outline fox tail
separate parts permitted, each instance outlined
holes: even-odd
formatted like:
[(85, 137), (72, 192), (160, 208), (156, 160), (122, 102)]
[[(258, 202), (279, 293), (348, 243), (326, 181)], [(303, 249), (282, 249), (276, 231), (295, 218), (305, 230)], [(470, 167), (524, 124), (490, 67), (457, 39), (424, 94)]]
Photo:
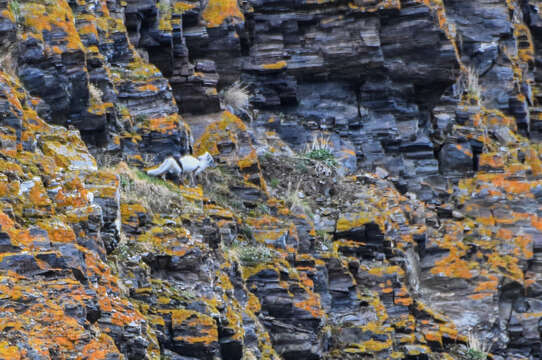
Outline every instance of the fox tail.
[(169, 157), (163, 161), (160, 165), (159, 167), (147, 171), (147, 174), (153, 176), (160, 176), (168, 172), (172, 174), (176, 174), (178, 177), (182, 172), (182, 170), (175, 159), (171, 157)]

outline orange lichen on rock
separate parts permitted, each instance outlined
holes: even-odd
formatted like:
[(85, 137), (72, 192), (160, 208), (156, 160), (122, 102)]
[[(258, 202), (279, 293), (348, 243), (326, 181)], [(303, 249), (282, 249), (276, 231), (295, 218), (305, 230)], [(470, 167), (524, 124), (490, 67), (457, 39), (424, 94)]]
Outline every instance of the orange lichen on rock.
[(278, 70), (283, 69), (287, 67), (287, 62), (283, 60), (272, 63), (270, 63), (261, 65), (262, 68), (268, 70)]
[(435, 262), (435, 266), (431, 270), (431, 274), (438, 274), (453, 278), (463, 278), (468, 279), (473, 278), (472, 269), (478, 267), (477, 263), (464, 260), (459, 256), (460, 252), (455, 248), (451, 248), (448, 255), (441, 259)]
[(154, 92), (158, 91), (158, 89), (155, 85), (151, 84), (147, 84), (139, 86), (137, 88), (138, 91), (150, 91)]
[(21, 359), (21, 354), (17, 346), (14, 346), (10, 345), (7, 341), (3, 341), (1, 342), (0, 343), (0, 359), (11, 360), (17, 360)]
[(179, 116), (176, 114), (172, 114), (164, 117), (150, 119), (148, 127), (150, 131), (153, 131), (161, 133), (169, 133), (179, 127)]
[(196, 7), (196, 4), (182, 1), (175, 1), (175, 2), (172, 7), (174, 13), (179, 14), (181, 14), (187, 11)]
[[(401, 4), (400, 0), (382, 0), (378, 1), (370, 0), (356, 0), (358, 1), (349, 2), (348, 5), (350, 9), (356, 10), (361, 12), (365, 12), (369, 13), (379, 11), (383, 9), (401, 9)], [(317, 3), (325, 2), (322, 0), (316, 0)], [(306, 1), (309, 3), (313, 3), (314, 1)]]
[(233, 144), (237, 144), (237, 133), (240, 131), (246, 131), (247, 127), (243, 122), (243, 121), (233, 114), (227, 111), (222, 113), (220, 120), (211, 124), (206, 128), (204, 133), (195, 145), (195, 152), (199, 154), (206, 152), (208, 152), (212, 155), (218, 155), (219, 151), (217, 145), (219, 143), (226, 140), (230, 140)]
[(50, 221), (46, 222), (41, 222), (40, 226), (48, 232), (49, 237), (52, 242), (61, 243), (74, 243), (76, 238), (74, 233), (71, 227), (59, 221)]
[(24, 20), (24, 25), (36, 34), (42, 40), (45, 32), (51, 32), (57, 29), (63, 30), (65, 37), (64, 39), (67, 50), (73, 50), (84, 51), (84, 47), (81, 42), (79, 35), (75, 27), (75, 23), (71, 9), (65, 0), (60, 0), (55, 2), (42, 4), (35, 2), (27, 2), (21, 3), (21, 15)]
[(240, 23), (244, 21), (244, 16), (239, 7), (238, 0), (210, 0), (201, 15), (207, 26), (208, 27), (212, 28), (220, 26), (225, 23), (226, 20), (230, 20), (234, 24)]
[(337, 232), (344, 232), (364, 225), (370, 223), (374, 221), (374, 214), (366, 212), (361, 212), (354, 214), (350, 214), (350, 216), (344, 216), (340, 218), (337, 222), (336, 229)]
[(179, 309), (177, 310), (162, 310), (161, 313), (169, 313), (171, 317), (171, 324), (174, 329), (183, 329), (183, 332), (189, 333), (194, 335), (188, 335), (178, 336), (173, 340), (191, 343), (199, 343), (210, 344), (218, 341), (218, 332), (217, 325), (214, 319), (209, 316), (192, 310)]
[(258, 159), (255, 148), (246, 156), (238, 161), (238, 165), (241, 170), (243, 170), (250, 167), (258, 164)]
[(306, 299), (296, 302), (294, 302), (294, 306), (300, 309), (304, 310), (308, 312), (315, 318), (322, 318), (325, 314), (321, 306), (320, 299), (319, 295), (311, 292), (309, 292)]
[(89, 343), (82, 349), (81, 360), (87, 359), (100, 360), (106, 360), (111, 352), (117, 352), (116, 346), (112, 338), (105, 333), (101, 333), (97, 340), (93, 340)]

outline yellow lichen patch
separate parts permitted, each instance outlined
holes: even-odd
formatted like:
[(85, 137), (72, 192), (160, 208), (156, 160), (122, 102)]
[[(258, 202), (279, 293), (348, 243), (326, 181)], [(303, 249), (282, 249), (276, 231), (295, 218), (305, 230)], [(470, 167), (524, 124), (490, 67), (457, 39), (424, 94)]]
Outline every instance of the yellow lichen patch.
[(469, 299), (470, 298), (473, 300), (481, 300), (486, 298), (489, 297), (493, 296), (493, 294), (487, 293), (476, 293), (478, 294), (473, 294), (469, 295)]
[(196, 7), (196, 4), (182, 1), (176, 1), (173, 5), (173, 11), (174, 13), (181, 14), (187, 11)]
[(223, 112), (220, 120), (211, 124), (206, 128), (204, 133), (195, 145), (195, 151), (200, 154), (208, 152), (212, 155), (218, 155), (219, 151), (217, 145), (218, 143), (229, 140), (234, 144), (238, 144), (237, 135), (238, 132), (247, 130), (247, 126), (243, 122), (243, 121), (233, 114), (227, 111)]
[(231, 338), (239, 341), (243, 340), (245, 333), (243, 326), (242, 311), (238, 303), (234, 300), (233, 302), (234, 306), (230, 305), (226, 307), (225, 316), (227, 320), (227, 327), (234, 332)]
[(96, 171), (97, 169), (96, 161), (94, 159), (88, 152), (85, 145), (81, 141), (76, 139), (73, 134), (66, 139), (68, 141), (64, 142), (56, 140), (45, 141), (42, 146), (42, 149), (45, 154), (53, 157), (58, 165), (69, 170), (85, 170)]
[(171, 317), (172, 327), (175, 329), (184, 329), (184, 332), (189, 332), (196, 336), (179, 336), (174, 339), (176, 341), (181, 341), (191, 343), (199, 343), (210, 344), (218, 341), (218, 334), (217, 325), (214, 319), (207, 315), (205, 315), (195, 311), (183, 309), (177, 310), (160, 310), (161, 313), (169, 313)]
[(270, 270), (276, 273), (278, 278), (279, 274), (279, 270), (277, 265), (276, 264), (268, 263), (262, 263), (252, 266), (243, 266), (242, 269), (242, 274), (243, 278), (245, 281), (249, 279), (253, 276), (263, 271), (268, 271)]
[(180, 184), (179, 189), (179, 190), (181, 194), (185, 199), (193, 201), (201, 201), (205, 200), (205, 199), (202, 186), (192, 187), (188, 187), (181, 185)]
[(147, 213), (147, 210), (140, 204), (123, 204), (125, 203), (121, 204), (121, 214), (122, 222), (128, 224), (138, 220), (139, 214), (143, 214)]
[(278, 70), (283, 69), (287, 67), (287, 62), (283, 60), (272, 63), (270, 63), (261, 65), (262, 68), (268, 70)]
[(500, 256), (502, 255), (496, 252), (488, 256), (487, 261), (492, 271), (498, 272), (511, 279), (520, 283), (523, 283), (524, 275), (519, 265), (519, 259), (515, 257), (508, 255)]
[(221, 26), (226, 20), (230, 20), (234, 24), (239, 23), (244, 21), (244, 16), (239, 7), (238, 0), (210, 0), (205, 8), (202, 13), (202, 18), (205, 22), (207, 26), (211, 28)]
[(518, 55), (520, 59), (525, 62), (530, 62), (534, 61), (535, 53), (532, 36), (530, 30), (526, 25), (522, 23), (514, 24), (514, 37), (516, 38), (518, 50)]
[(93, 193), (95, 197), (110, 198), (114, 198), (118, 195), (119, 187), (119, 179), (116, 174), (112, 172), (104, 170), (99, 170), (101, 171), (91, 173), (85, 177), (84, 181), (88, 191)]
[(387, 338), (389, 339), (385, 341), (379, 341), (371, 339), (363, 342), (359, 344), (350, 344), (348, 348), (344, 349), (344, 352), (353, 354), (360, 353), (375, 353), (390, 349), (392, 348), (393, 344), (391, 338)]
[(379, 276), (377, 277), (382, 277), (386, 275), (396, 274), (401, 277), (405, 275), (405, 273), (403, 269), (399, 266), (395, 265), (391, 266), (372, 267), (368, 270), (369, 274)]
[(526, 161), (529, 165), (531, 167), (531, 171), (533, 175), (538, 176), (542, 175), (542, 163), (540, 160), (538, 151), (532, 146), (526, 150)]
[(416, 303), (416, 309), (420, 312), (433, 319), (442, 323), (448, 323), (451, 321), (445, 317), (439, 313), (438, 313), (421, 301), (417, 300)]
[(227, 209), (221, 207), (217, 205), (209, 204), (208, 204), (204, 206), (204, 208), (205, 212), (210, 216), (223, 219), (228, 219), (230, 220), (236, 218), (235, 214), (231, 211)]
[(12, 23), (15, 23), (16, 21), (15, 17), (11, 10), (9, 9), (5, 9), (1, 11), (0, 10), (0, 15), (1, 17), (9, 19)]
[(248, 168), (252, 167), (250, 166), (258, 165), (258, 159), (255, 148), (246, 156), (238, 161), (238, 165), (241, 170)]
[(533, 238), (529, 235), (517, 235), (512, 242), (515, 246), (513, 250), (513, 255), (519, 258), (522, 258), (527, 260), (532, 259), (533, 255)]
[(346, 216), (340, 217), (337, 222), (336, 229), (337, 232), (345, 232), (372, 222), (375, 220), (373, 214), (366, 212), (361, 212), (359, 213), (349, 215), (351, 216)]
[(8, 231), (14, 228), (14, 223), (1, 209), (0, 212), (0, 229), (4, 232)]
[[(144, 62), (140, 56), (136, 55), (133, 62), (129, 63), (126, 68), (130, 71), (126, 75), (131, 79), (138, 81), (150, 81), (159, 78), (161, 74), (160, 70), (155, 66)], [(125, 81), (130, 79), (121, 79)]]
[(72, 181), (66, 182), (61, 190), (60, 189), (54, 199), (57, 209), (62, 208), (80, 208), (85, 206), (89, 203), (88, 199), (89, 195), (88, 191), (85, 188), (79, 177), (75, 177)]
[(495, 276), (491, 276), (491, 280), (487, 281), (483, 281), (478, 283), (477, 286), (474, 291), (477, 292), (489, 292), (493, 293), (497, 290), (498, 282), (498, 278)]
[(156, 226), (138, 237), (137, 241), (151, 245), (155, 252), (181, 257), (184, 256), (191, 251), (192, 246), (185, 244), (186, 240), (190, 238), (188, 231), (184, 227), (178, 226), (175, 227), (171, 226)]
[(79, 35), (75, 27), (75, 23), (71, 9), (65, 0), (58, 0), (60, 1), (49, 3), (45, 2), (45, 5), (34, 2), (28, 2), (21, 3), (20, 8), (21, 16), (24, 20), (24, 26), (29, 29), (41, 40), (45, 32), (50, 32), (57, 28), (62, 30), (65, 34), (64, 42), (67, 50), (75, 50), (84, 51), (84, 47), (81, 42)]
[(2, 359), (17, 360), (21, 359), (21, 354), (19, 350), (16, 346), (11, 346), (7, 341), (3, 341), (1, 342), (0, 343), (0, 358)]
[(258, 298), (254, 295), (255, 294), (250, 293), (248, 295), (247, 305), (247, 309), (252, 312), (254, 313), (258, 313), (261, 309), (261, 305)]
[[(382, 0), (378, 1), (370, 0), (359, 0), (348, 3), (349, 8), (355, 10), (362, 12), (366, 12), (369, 13), (379, 11), (383, 9), (401, 9), (401, 4), (400, 0)], [(319, 2), (324, 0), (315, 0)]]

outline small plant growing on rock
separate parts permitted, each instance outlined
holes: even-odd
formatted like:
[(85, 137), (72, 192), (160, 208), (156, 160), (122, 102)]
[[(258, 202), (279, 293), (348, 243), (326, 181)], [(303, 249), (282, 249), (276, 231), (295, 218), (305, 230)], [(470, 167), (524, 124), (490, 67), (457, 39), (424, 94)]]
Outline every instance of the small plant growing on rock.
[(488, 357), (488, 353), (491, 345), (487, 343), (482, 340), (474, 333), (470, 333), (468, 337), (468, 348), (466, 352), (466, 359), (471, 360), (486, 360)]
[(21, 18), (21, 6), (18, 0), (11, 0), (9, 3), (9, 9), (15, 18), (16, 22), (20, 22), (19, 21)]
[(270, 262), (273, 258), (273, 253), (271, 249), (264, 246), (241, 246), (237, 251), (241, 264), (247, 266), (253, 266), (258, 264)]
[(316, 137), (310, 145), (308, 145), (305, 154), (305, 158), (317, 161), (318, 163), (316, 164), (317, 172), (328, 176), (332, 173), (332, 169), (337, 166), (337, 162), (333, 154), (331, 146), (331, 142), (327, 138), (321, 137)]
[(252, 229), (248, 226), (243, 224), (239, 229), (239, 234), (244, 237), (247, 241), (252, 241), (253, 237), (253, 233)]
[(327, 232), (323, 230), (316, 230), (317, 240), (318, 249), (322, 251), (329, 251), (332, 249), (333, 243), (331, 235)]
[(158, 4), (158, 9), (161, 15), (166, 16), (171, 13), (171, 5), (169, 0), (160, 0)]
[(137, 115), (136, 115), (134, 119), (136, 123), (141, 123), (145, 122), (148, 118), (148, 116), (144, 114), (139, 114)]

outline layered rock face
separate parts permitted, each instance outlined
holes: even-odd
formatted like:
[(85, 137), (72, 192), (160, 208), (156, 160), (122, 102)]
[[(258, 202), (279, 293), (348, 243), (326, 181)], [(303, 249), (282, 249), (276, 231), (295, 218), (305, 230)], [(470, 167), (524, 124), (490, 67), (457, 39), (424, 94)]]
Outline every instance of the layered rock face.
[[(538, 1), (520, 0), (248, 0), (159, 0), (0, 0), (0, 359), (172, 359), (176, 360), (329, 359), (484, 359), (542, 359), (541, 302), (542, 185), (540, 80), (542, 26)], [(219, 167), (207, 170), (198, 187), (148, 177), (143, 170), (167, 155), (212, 153)], [(221, 104), (220, 92), (239, 79), (249, 87), (251, 112)]]
[(130, 43), (125, 25), (124, 7), (119, 2), (87, 1), (60, 2), (44, 1), (7, 2), (3, 3), (3, 21), (7, 24), (12, 23), (10, 31), (5, 33), (5, 43), (11, 70), (16, 71), (27, 92), (44, 100), (37, 110), (43, 120), (62, 125), (72, 125), (79, 129), (89, 144), (109, 147), (111, 151), (128, 151), (135, 155), (140, 152), (160, 152), (166, 149), (181, 153), (187, 151), (189, 136), (180, 117), (168, 83), (157, 68), (147, 63)]
[[(504, 1), (477, 2), (469, 1), (324, 1), (320, 2), (256, 1), (240, 4), (233, 1), (211, 1), (207, 4), (176, 2), (173, 7), (159, 6), (157, 11), (144, 10), (153, 6), (135, 1), (128, 9), (134, 22), (129, 28), (134, 44), (148, 51), (149, 57), (169, 79), (182, 112), (193, 113), (212, 112), (217, 110), (216, 91), (239, 78), (251, 87), (253, 105), (260, 110), (256, 120), (261, 126), (270, 126), (270, 119), (279, 119), (271, 127), (294, 146), (302, 147), (307, 140), (306, 130), (332, 131), (352, 143), (361, 165), (369, 171), (380, 165), (407, 181), (409, 190), (420, 194), (426, 191), (417, 179), (443, 175), (465, 175), (477, 170), (480, 143), (457, 139), (451, 131), (454, 124), (461, 125), (465, 115), (460, 103), (475, 88), (483, 88), (469, 99), (477, 104), (481, 97), (485, 106), (515, 117), (520, 133), (525, 136), (538, 137), (536, 94), (535, 43), (529, 26), (536, 30), (538, 15), (537, 5), (524, 2)], [(457, 144), (470, 148), (472, 157), (453, 150)]]

